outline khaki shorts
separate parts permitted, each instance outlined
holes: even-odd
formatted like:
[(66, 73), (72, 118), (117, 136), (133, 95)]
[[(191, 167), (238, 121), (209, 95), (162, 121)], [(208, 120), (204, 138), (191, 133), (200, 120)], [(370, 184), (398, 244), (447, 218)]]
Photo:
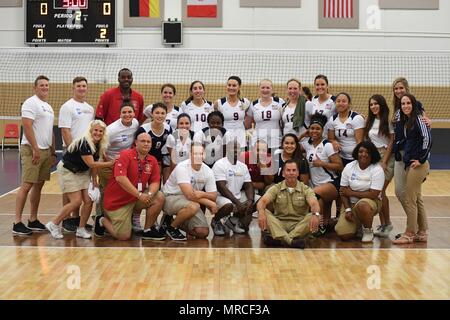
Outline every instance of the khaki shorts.
[[(172, 216), (177, 214), (181, 210), (189, 205), (192, 201), (187, 200), (184, 195), (166, 195), (165, 203), (163, 210), (167, 215)], [(205, 215), (200, 208), (195, 215), (191, 218), (183, 223), (180, 227), (181, 229), (186, 231), (191, 230), (195, 228), (209, 228), (209, 226)]]
[(85, 172), (77, 173), (73, 173), (67, 169), (63, 167), (63, 161), (60, 161), (57, 166), (58, 179), (61, 189), (63, 193), (67, 193), (79, 191), (86, 189), (88, 189), (90, 181), (90, 170)]
[(113, 226), (114, 231), (116, 232), (118, 236), (127, 236), (131, 235), (132, 226), (131, 221), (133, 212), (139, 212), (148, 207), (143, 201), (137, 200), (126, 205), (116, 210), (111, 211), (105, 210), (106, 214), (111, 221)]
[(22, 172), (22, 182), (35, 183), (46, 181), (50, 180), (50, 173), (53, 162), (53, 157), (50, 149), (40, 150), (40, 159), (38, 164), (34, 165), (32, 162), (32, 150), (31, 146), (27, 145), (22, 145), (20, 152), (21, 156)]
[(367, 203), (375, 211), (375, 215), (379, 213), (381, 209), (381, 200), (374, 200), (366, 198), (362, 198), (356, 203), (352, 205), (352, 211), (353, 221), (348, 221), (345, 217), (345, 213), (343, 212), (340, 214), (338, 222), (335, 227), (335, 230), (338, 235), (356, 234), (357, 230), (361, 225), (361, 223), (357, 216), (355, 212), (355, 206), (360, 203), (363, 202)]
[[(388, 161), (386, 169), (384, 171), (385, 177), (385, 181), (391, 181), (394, 175), (394, 170), (395, 160), (394, 155), (392, 152)], [(386, 148), (378, 148), (381, 158), (380, 163), (381, 165), (381, 159), (382, 161), (385, 151), (386, 153)]]

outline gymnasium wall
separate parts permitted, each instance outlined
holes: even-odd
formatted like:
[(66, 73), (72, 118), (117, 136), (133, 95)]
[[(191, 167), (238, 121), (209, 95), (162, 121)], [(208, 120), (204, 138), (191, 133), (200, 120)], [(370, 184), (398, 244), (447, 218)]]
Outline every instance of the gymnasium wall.
[[(219, 28), (184, 28), (183, 48), (261, 48), (284, 49), (339, 49), (356, 50), (360, 49), (373, 50), (450, 50), (450, 20), (447, 16), (450, 12), (450, 0), (440, 0), (439, 10), (380, 10), (379, 29), (367, 26), (368, 21), (372, 21), (373, 15), (367, 11), (372, 5), (378, 5), (378, 0), (360, 0), (359, 21), (359, 29), (318, 29), (318, 0), (302, 0), (302, 8), (239, 8), (239, 0), (223, 0), (223, 26)], [(123, 28), (123, 1), (117, 0), (117, 28), (118, 48), (162, 48), (160, 27), (146, 28)], [(24, 8), (0, 8), (0, 47), (24, 47)], [(181, 18), (181, 0), (165, 0), (164, 18)]]

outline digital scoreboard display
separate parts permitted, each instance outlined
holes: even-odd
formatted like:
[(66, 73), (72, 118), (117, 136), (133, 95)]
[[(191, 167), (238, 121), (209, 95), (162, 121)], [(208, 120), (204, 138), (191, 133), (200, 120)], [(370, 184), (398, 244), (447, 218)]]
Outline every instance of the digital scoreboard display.
[(116, 0), (26, 0), (25, 35), (25, 43), (32, 45), (57, 44), (115, 44), (116, 40)]

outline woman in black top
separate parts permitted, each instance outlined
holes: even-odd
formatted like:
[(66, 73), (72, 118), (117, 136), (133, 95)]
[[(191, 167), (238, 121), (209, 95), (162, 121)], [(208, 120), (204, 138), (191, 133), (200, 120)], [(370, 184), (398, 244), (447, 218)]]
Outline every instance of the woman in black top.
[(112, 167), (115, 161), (105, 162), (99, 162), (100, 157), (104, 158), (104, 154), (107, 146), (106, 125), (100, 120), (95, 120), (90, 123), (88, 130), (83, 136), (75, 140), (68, 146), (67, 151), (58, 165), (57, 169), (60, 185), (63, 193), (67, 195), (69, 202), (63, 207), (61, 211), (53, 220), (45, 225), (55, 239), (62, 239), (63, 237), (59, 223), (84, 202), (81, 211), (80, 223), (75, 236), (88, 239), (92, 236), (86, 231), (85, 226), (92, 208), (93, 203), (88, 193), (88, 189), (91, 177), (94, 187), (98, 187), (96, 176), (96, 168)]

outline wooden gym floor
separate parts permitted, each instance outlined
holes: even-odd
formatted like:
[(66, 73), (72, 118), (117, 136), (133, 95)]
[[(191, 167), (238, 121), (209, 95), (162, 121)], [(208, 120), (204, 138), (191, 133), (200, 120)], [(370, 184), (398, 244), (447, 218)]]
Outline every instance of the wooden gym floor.
[[(13, 236), (11, 230), (14, 214), (16, 190), (0, 196), (0, 299), (191, 299), (195, 300), (226, 299), (294, 299), (450, 299), (450, 171), (432, 171), (423, 187), (424, 200), (429, 218), (429, 243), (393, 246), (388, 238), (380, 241), (377, 237), (372, 245), (363, 244), (359, 241), (340, 242), (334, 234), (310, 242), (306, 250), (265, 248), (261, 241), (256, 219), (252, 223), (248, 235), (221, 237), (210, 236), (206, 239), (190, 239), (186, 242), (178, 243), (169, 239), (162, 242), (142, 241), (137, 237), (122, 243), (109, 238), (88, 240), (76, 238), (73, 234), (65, 234), (64, 240), (53, 240), (47, 232), (30, 236)], [(50, 181), (45, 185), (40, 207), (40, 219), (45, 224), (61, 207), (61, 197), (55, 174)], [(389, 187), (393, 228), (392, 236), (404, 229), (405, 215), (393, 194), (393, 186)], [(27, 203), (23, 221), (28, 218), (29, 207)], [(373, 224), (378, 225), (378, 217)]]

